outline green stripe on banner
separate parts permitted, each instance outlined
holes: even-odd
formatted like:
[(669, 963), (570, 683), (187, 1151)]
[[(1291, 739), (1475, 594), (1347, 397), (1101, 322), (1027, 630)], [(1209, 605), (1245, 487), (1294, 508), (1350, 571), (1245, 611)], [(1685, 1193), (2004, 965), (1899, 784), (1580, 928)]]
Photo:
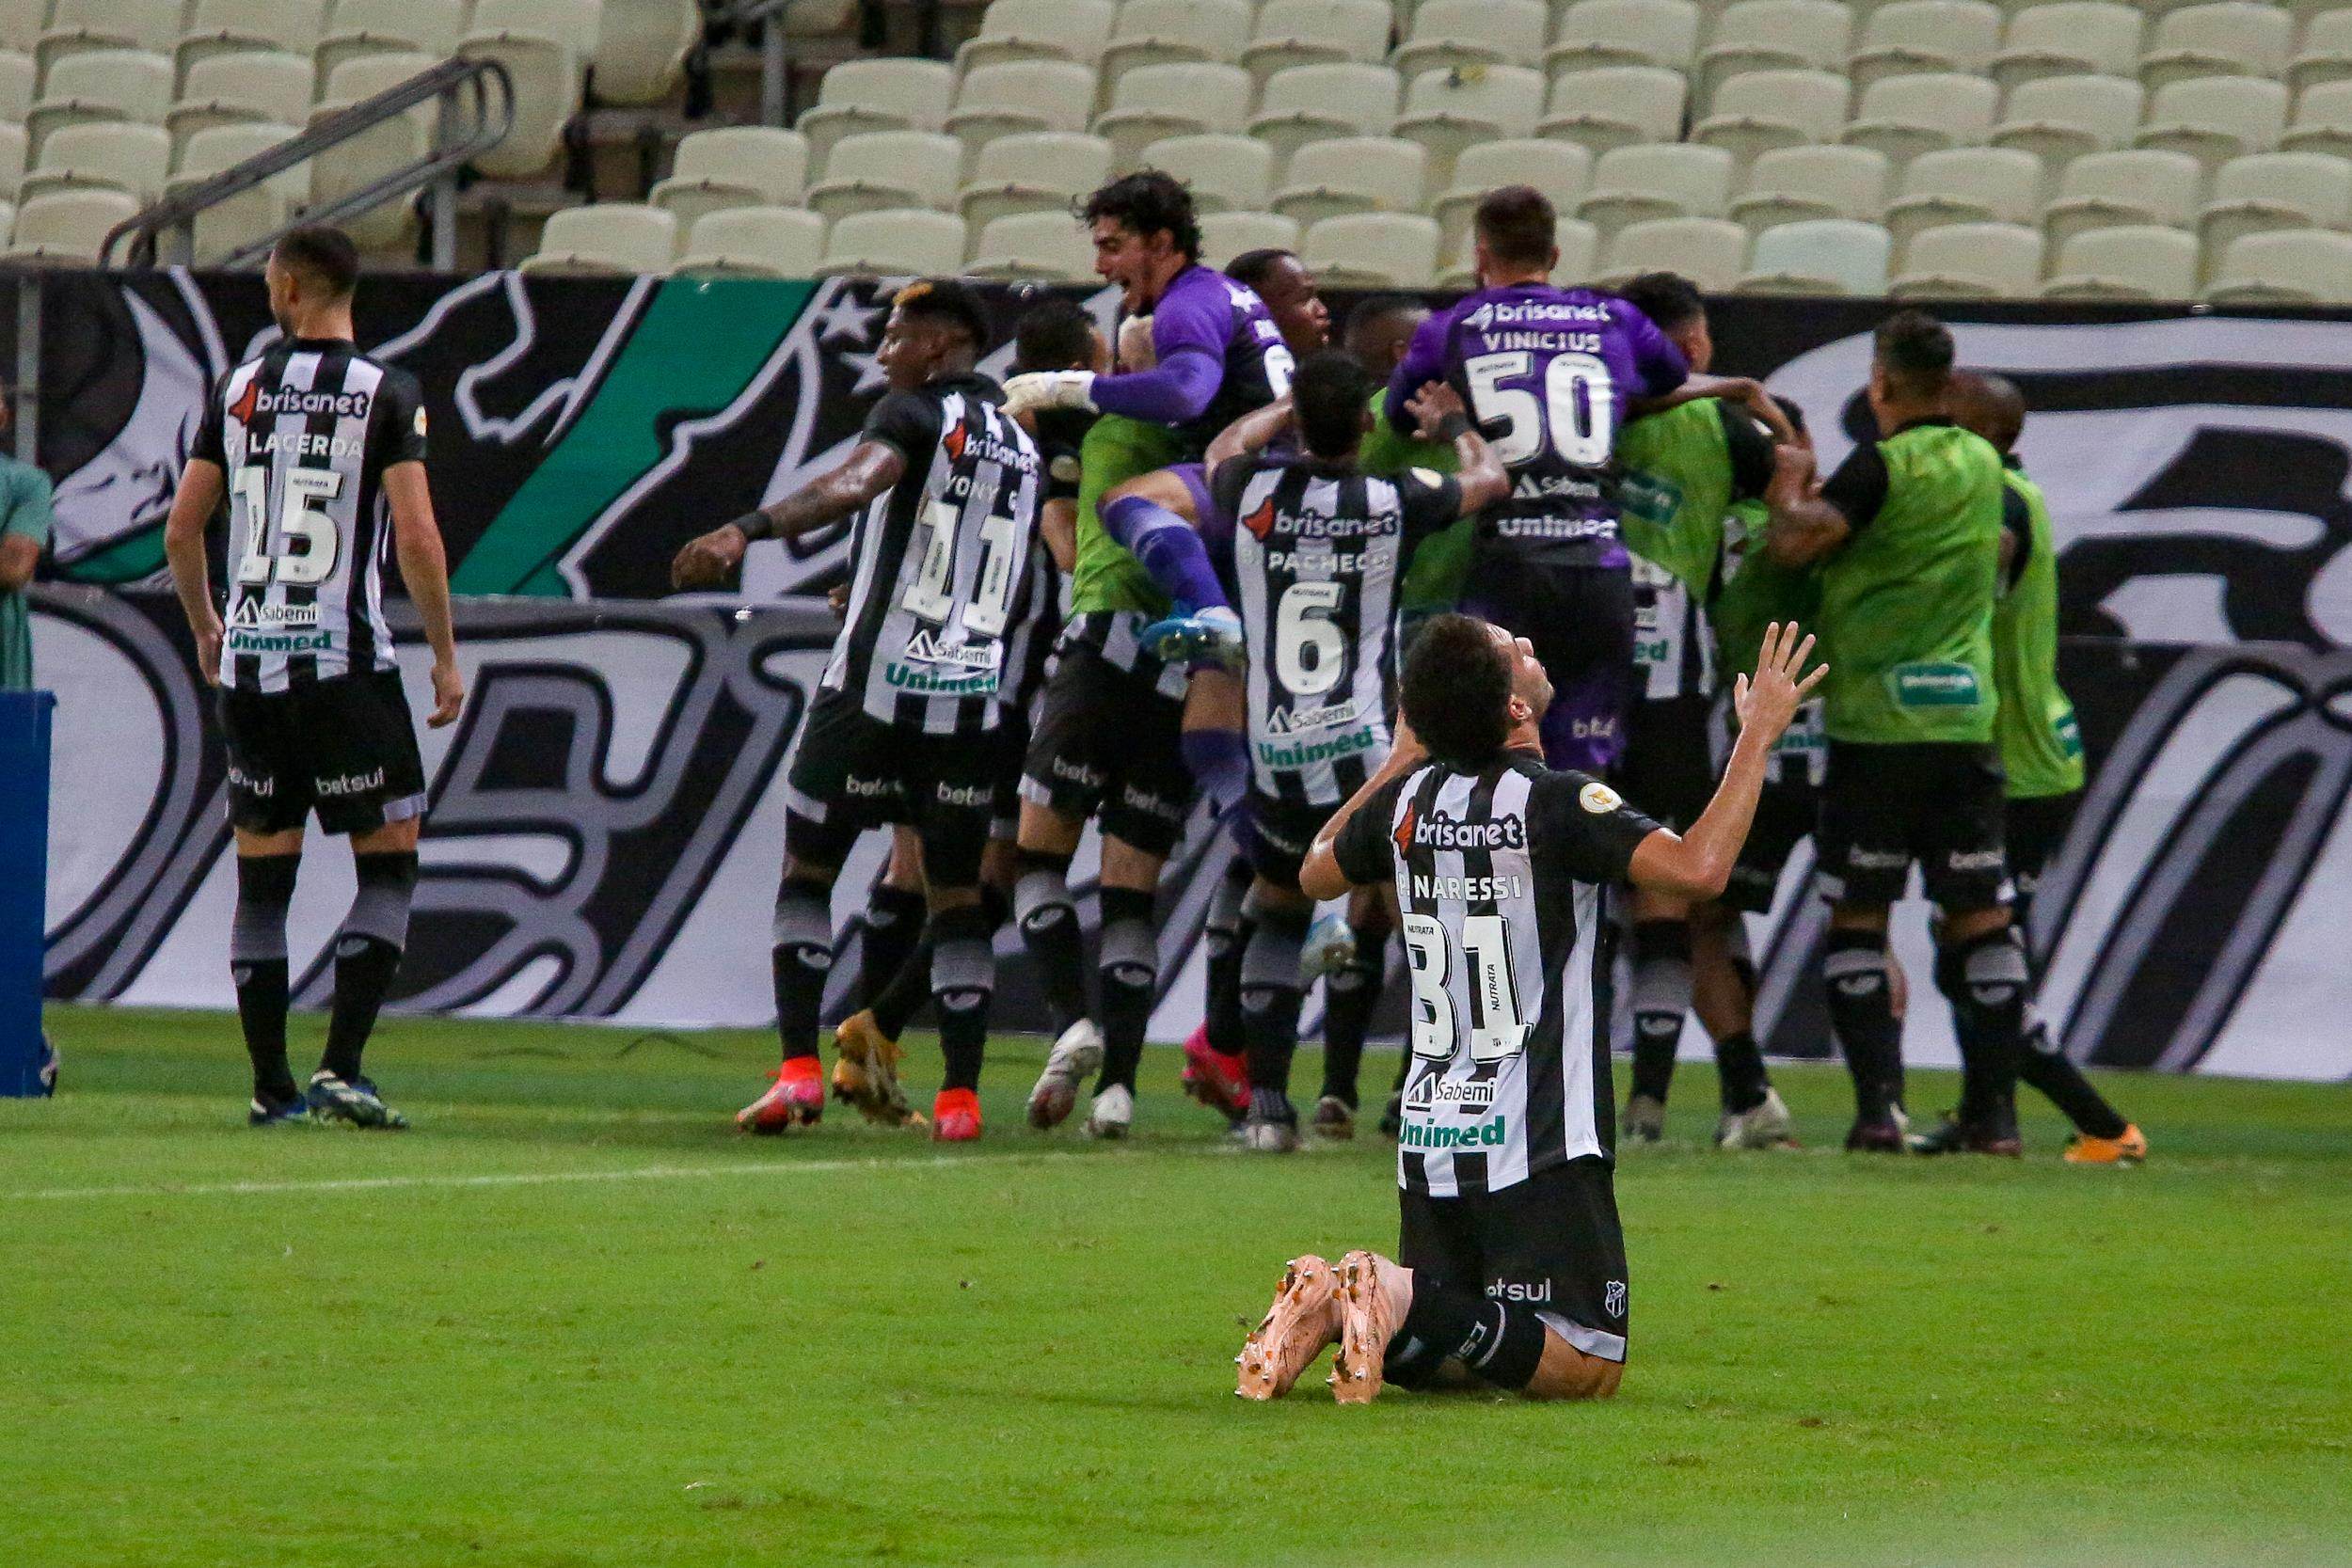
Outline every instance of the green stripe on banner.
[(163, 527), (159, 524), (123, 538), (60, 569), (59, 575), (67, 580), (82, 583), (113, 585), (140, 580), (165, 569), (166, 562)]
[(562, 596), (567, 592), (555, 564), (596, 516), (667, 454), (657, 421), (665, 415), (701, 416), (723, 407), (739, 395), (801, 316), (817, 285), (745, 279), (665, 280), (577, 421), (518, 489), (454, 571), (452, 588), (461, 594)]

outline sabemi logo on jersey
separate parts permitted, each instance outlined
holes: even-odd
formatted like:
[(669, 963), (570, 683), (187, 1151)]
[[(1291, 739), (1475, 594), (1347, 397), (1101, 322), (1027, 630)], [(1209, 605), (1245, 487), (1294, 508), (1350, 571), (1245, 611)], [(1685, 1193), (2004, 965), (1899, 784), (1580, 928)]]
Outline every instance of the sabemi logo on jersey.
[(257, 378), (248, 381), (242, 394), (225, 410), (229, 416), (248, 426), (258, 419), (285, 415), (312, 416), (331, 414), (339, 418), (365, 418), (372, 407), (372, 391), (332, 391), (282, 388), (271, 391), (260, 388)]
[(1515, 815), (1473, 822), (1436, 814), (1425, 816), (1409, 810), (1406, 821), (1400, 824), (1398, 838), (1402, 847), (1448, 850), (1525, 849), (1527, 843), (1524, 818)]

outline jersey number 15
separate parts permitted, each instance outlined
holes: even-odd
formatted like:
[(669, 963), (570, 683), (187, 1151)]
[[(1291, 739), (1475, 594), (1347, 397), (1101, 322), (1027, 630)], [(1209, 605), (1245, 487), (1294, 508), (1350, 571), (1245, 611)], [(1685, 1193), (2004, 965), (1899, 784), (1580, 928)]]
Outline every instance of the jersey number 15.
[(279, 543), (298, 546), (286, 553), (271, 554), (271, 526), (267, 512), (267, 468), (245, 466), (238, 472), (238, 488), (247, 521), (247, 547), (234, 574), (241, 584), (257, 585), (274, 582), (299, 585), (317, 584), (331, 576), (342, 547), (339, 527), (320, 507), (340, 496), (344, 475), (334, 469), (293, 467), (284, 470), (279, 515), (275, 525)]

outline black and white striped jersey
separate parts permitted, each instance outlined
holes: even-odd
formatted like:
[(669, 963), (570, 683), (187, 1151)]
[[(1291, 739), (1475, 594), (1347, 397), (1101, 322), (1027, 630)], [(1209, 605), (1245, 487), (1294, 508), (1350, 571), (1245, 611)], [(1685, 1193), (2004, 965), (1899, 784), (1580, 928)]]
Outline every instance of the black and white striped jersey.
[(1043, 483), (1041, 453), (1029, 435), (1000, 410), (1001, 389), (987, 378), (965, 374), (883, 397), (866, 420), (863, 438), (888, 443), (903, 455), (907, 467), (898, 483), (871, 503), (856, 524), (851, 542), (853, 574), (845, 621), (820, 685), (855, 695), (866, 714), (928, 735), (978, 734), (996, 727), (1011, 638), (1025, 622)]
[(1005, 676), (1000, 683), (999, 705), (1014, 712), (1026, 712), (1046, 679), (1062, 625), (1063, 579), (1041, 536), (1034, 539), (1025, 584), (1016, 592), (1013, 622), (1006, 636)]
[(362, 355), (347, 340), (283, 340), (230, 371), (209, 394), (190, 456), (223, 467), (228, 500), (227, 603), (220, 676), (225, 688), (276, 693), (352, 673), (394, 668), (391, 637), (382, 608), (382, 569), (393, 534), (381, 480), (386, 467), (425, 456), (425, 417), (415, 377)]
[(1642, 681), (1641, 701), (1663, 702), (1712, 696), (1718, 687), (1714, 633), (1701, 601), (1675, 573), (1634, 553), (1630, 559), (1636, 619), (1635, 665)]
[(1368, 478), (1349, 465), (1259, 454), (1229, 459), (1210, 478), (1218, 515), (1209, 531), (1214, 538), (1229, 524), (1233, 585), (1248, 658), (1245, 688), (1254, 786), (1260, 794), (1291, 804), (1337, 808), (1355, 793), (1386, 758), (1391, 738), (1383, 701), (1386, 657), (1401, 563), (1422, 539), (1458, 519), (1461, 491), (1454, 478), (1415, 468), (1391, 478)]
[(1334, 847), (1342, 871), (1360, 884), (1394, 876), (1412, 988), (1411, 1053), (1398, 1148), (1401, 1186), (1442, 1197), (1501, 1190), (1570, 1159), (1611, 1156), (1613, 1147), (1609, 1041), (1611, 1001), (1604, 920), (1607, 886), (1623, 880), (1636, 847), (1658, 826), (1583, 773), (1548, 770), (1535, 753), (1512, 752), (1475, 772), (1430, 762), (1383, 786), (1348, 819)]

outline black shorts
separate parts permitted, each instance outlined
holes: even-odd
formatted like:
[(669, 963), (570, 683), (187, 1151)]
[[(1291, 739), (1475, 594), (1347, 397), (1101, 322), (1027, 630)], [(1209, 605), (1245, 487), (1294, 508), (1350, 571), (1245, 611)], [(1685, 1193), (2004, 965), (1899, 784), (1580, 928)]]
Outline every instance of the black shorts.
[(422, 816), (426, 802), (425, 782), (413, 721), (398, 671), (371, 671), (273, 693), (224, 688), (217, 700), (229, 767), (230, 817), (233, 827), (259, 834), (300, 829), (314, 810), (323, 830), (331, 834), (363, 833), (392, 822)]
[(1713, 747), (1715, 698), (1692, 696), (1634, 703), (1629, 712), (1625, 747), (1614, 776), (1615, 784), (1630, 805), (1670, 829), (1687, 831), (1712, 799), (1717, 774)]
[(1550, 766), (1605, 774), (1613, 769), (1622, 748), (1627, 716), (1641, 687), (1633, 661), (1636, 624), (1635, 594), (1629, 566), (1551, 565), (1527, 562), (1500, 549), (1485, 548), (1469, 575), (1462, 594), (1462, 609), (1528, 639), (1551, 681), (1555, 694), (1543, 724), (1546, 757)]
[(991, 738), (994, 759), (990, 837), (1009, 842), (1017, 837), (1020, 805), (1020, 786), (1033, 730), (1027, 710), (1007, 707), (1000, 716), (999, 726)]
[(787, 776), (787, 852), (818, 864), (839, 867), (861, 832), (900, 823), (914, 828), (923, 849), (926, 877), (938, 886), (976, 887), (995, 799), (997, 753), (994, 735), (932, 735), (891, 725), (865, 712), (855, 696), (840, 691), (823, 691), (805, 714)]
[(1279, 886), (1295, 890), (1303, 862), (1314, 837), (1329, 820), (1338, 807), (1307, 805), (1265, 795), (1253, 786), (1248, 793), (1242, 842), (1245, 857), (1255, 875)]
[(1099, 816), (1101, 832), (1148, 854), (1164, 857), (1172, 851), (1182, 833), (1195, 788), (1181, 748), (1183, 700), (1161, 694), (1153, 677), (1120, 670), (1090, 645), (1065, 641), (1057, 669), (1048, 682), (1020, 784), (1022, 797), (1075, 822)]
[(1750, 830), (1729, 877), (1723, 902), (1731, 909), (1761, 914), (1770, 912), (1788, 860), (1803, 841), (1816, 832), (1820, 810), (1820, 791), (1796, 769), (1797, 777), (1765, 782)]
[(1454, 1286), (1516, 1306), (1533, 1307), (1542, 1320), (1580, 1351), (1606, 1360), (1625, 1361), (1628, 1323), (1627, 1264), (1610, 1164), (1588, 1156), (1546, 1168), (1518, 1183), (1490, 1192), (1445, 1198), (1400, 1189), (1401, 1226), (1397, 1262)]
[(1821, 892), (1829, 899), (1889, 906), (1902, 897), (1910, 864), (1919, 863), (1928, 898), (1949, 912), (1981, 909), (2007, 902), (2008, 883), (2004, 846), (2004, 777), (1993, 747), (1964, 743), (1866, 744), (1831, 740), (1818, 843)]

